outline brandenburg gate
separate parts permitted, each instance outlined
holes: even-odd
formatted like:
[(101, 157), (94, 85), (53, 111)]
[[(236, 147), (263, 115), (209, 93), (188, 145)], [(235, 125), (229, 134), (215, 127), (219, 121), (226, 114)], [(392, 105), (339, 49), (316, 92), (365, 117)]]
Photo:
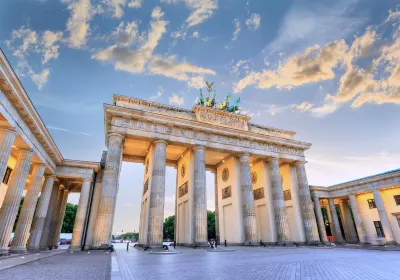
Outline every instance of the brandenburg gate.
[(176, 221), (175, 239), (178, 245), (193, 246), (200, 246), (208, 242), (207, 227), (206, 170), (215, 172), (215, 192), (216, 232), (218, 241), (230, 244), (255, 245), (261, 241), (267, 244), (285, 244), (289, 243), (310, 244), (320, 244), (320, 239), (306, 174), (304, 153), (312, 144), (294, 140), (294, 132), (253, 124), (248, 116), (235, 113), (236, 108), (228, 107), (227, 101), (214, 106), (215, 99), (201, 97), (199, 103), (189, 110), (114, 94), (113, 105), (104, 104), (106, 143), (108, 148), (101, 180), (101, 190), (94, 193), (92, 218), (94, 225), (92, 248), (108, 247), (110, 243), (116, 202), (118, 191), (118, 182), (122, 161), (143, 163), (145, 167), (141, 203), (139, 245), (147, 247), (162, 247), (165, 197), (165, 174), (166, 166), (174, 166), (177, 170), (176, 187)]

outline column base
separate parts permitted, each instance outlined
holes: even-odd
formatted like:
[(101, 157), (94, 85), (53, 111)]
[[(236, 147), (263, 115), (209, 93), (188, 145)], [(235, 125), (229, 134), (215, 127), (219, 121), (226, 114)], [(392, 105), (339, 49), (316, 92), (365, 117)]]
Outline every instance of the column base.
[(30, 253), (34, 253), (39, 252), (41, 251), (39, 247), (27, 247), (27, 251)]
[(395, 245), (399, 244), (395, 241), (389, 241), (384, 243), (386, 244), (384, 245)]
[(305, 245), (312, 246), (319, 246), (323, 243), (322, 242), (318, 240), (319, 241), (309, 241), (305, 242)]
[(8, 248), (6, 249), (2, 248), (4, 249), (0, 249), (0, 256), (6, 256), (10, 254)]
[(23, 254), (27, 253), (27, 249), (24, 247), (10, 247), (9, 252), (12, 254)]
[(81, 251), (82, 250), (81, 246), (70, 246), (68, 249), (68, 251), (73, 252)]
[(248, 241), (248, 242), (243, 243), (243, 246), (259, 246), (260, 244), (260, 242), (253, 241), (252, 243), (252, 241)]
[[(98, 246), (92, 246), (94, 245), (89, 246), (89, 249), (92, 250), (106, 250), (108, 251), (112, 249), (110, 248), (112, 248), (110, 244), (102, 244)], [(86, 250), (86, 245), (85, 248)]]

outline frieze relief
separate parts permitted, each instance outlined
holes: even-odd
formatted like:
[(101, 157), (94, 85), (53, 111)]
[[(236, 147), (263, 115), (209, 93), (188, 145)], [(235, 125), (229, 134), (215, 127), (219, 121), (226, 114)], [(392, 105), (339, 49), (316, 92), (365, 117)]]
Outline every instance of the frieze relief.
[(281, 146), (264, 142), (251, 141), (243, 139), (241, 139), (214, 134), (201, 132), (188, 129), (172, 127), (166, 125), (160, 124), (153, 124), (149, 122), (132, 120), (129, 120), (121, 118), (115, 118), (113, 121), (115, 126), (126, 128), (142, 130), (157, 133), (169, 134), (169, 135), (178, 137), (182, 137), (218, 143), (247, 148), (268, 151), (270, 152), (287, 154), (295, 156), (302, 156), (303, 154), (302, 150), (297, 149), (289, 147)]

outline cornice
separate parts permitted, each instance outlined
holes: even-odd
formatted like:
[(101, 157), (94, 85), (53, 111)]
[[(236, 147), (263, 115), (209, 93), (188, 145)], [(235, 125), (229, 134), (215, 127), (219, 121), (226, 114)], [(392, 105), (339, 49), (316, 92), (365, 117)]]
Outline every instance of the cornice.
[(134, 118), (135, 119), (142, 120), (185, 128), (189, 128), (194, 130), (212, 133), (232, 137), (246, 139), (254, 141), (261, 141), (293, 148), (300, 149), (304, 151), (310, 148), (312, 144), (300, 141), (276, 136), (261, 134), (224, 127), (222, 130), (220, 126), (203, 123), (193, 120), (185, 119), (158, 113), (153, 111), (146, 111), (112, 105), (104, 104), (105, 126), (105, 133), (107, 137), (111, 123), (111, 116), (120, 117), (128, 119)]
[(8, 61), (2, 50), (0, 48), (0, 64), (1, 68), (0, 79), (0, 86), (2, 90), (16, 109), (17, 109), (20, 116), (35, 136), (39, 142), (56, 165), (63, 161), (63, 157), (57, 146), (51, 136), (23, 87)]
[(100, 171), (100, 164), (99, 162), (83, 161), (77, 160), (65, 159), (62, 163), (57, 166), (68, 166), (73, 167), (84, 168), (93, 169), (96, 173), (99, 169)]

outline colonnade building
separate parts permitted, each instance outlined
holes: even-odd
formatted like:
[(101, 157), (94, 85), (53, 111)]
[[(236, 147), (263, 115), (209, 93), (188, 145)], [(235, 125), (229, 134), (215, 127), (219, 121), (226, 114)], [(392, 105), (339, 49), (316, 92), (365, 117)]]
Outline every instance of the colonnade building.
[[(331, 228), (335, 242), (381, 242), (383, 237), (373, 240), (372, 220), (377, 231), (380, 226), (386, 244), (399, 242), (399, 226), (395, 217), (400, 212), (397, 197), (394, 204), (390, 197), (399, 195), (399, 171), (389, 173), (326, 188), (309, 186), (305, 166), (305, 152), (312, 145), (295, 139), (293, 132), (250, 123), (250, 117), (198, 104), (189, 110), (114, 94), (113, 104), (104, 104), (105, 143), (107, 148), (100, 163), (64, 159), (4, 55), (0, 52), (0, 176), (3, 180), (0, 191), (0, 254), (53, 248), (57, 245), (69, 193), (79, 192), (80, 196), (71, 245), (72, 250), (108, 248), (110, 244), (117, 200), (119, 177), (122, 161), (144, 164), (143, 184), (135, 188), (141, 199), (139, 245), (146, 247), (162, 247), (165, 197), (165, 172), (167, 165), (176, 168), (175, 239), (178, 245), (205, 245), (208, 241), (207, 226), (206, 171), (214, 172), (216, 227), (217, 240), (228, 244), (255, 245), (261, 242), (269, 244), (319, 244), (328, 240), (327, 233)], [(11, 247), (8, 245), (20, 202), (25, 188), (26, 194)], [(375, 212), (366, 211), (364, 200), (374, 198)], [(328, 218), (322, 213), (329, 205)], [(341, 211), (334, 211), (339, 203)]]

